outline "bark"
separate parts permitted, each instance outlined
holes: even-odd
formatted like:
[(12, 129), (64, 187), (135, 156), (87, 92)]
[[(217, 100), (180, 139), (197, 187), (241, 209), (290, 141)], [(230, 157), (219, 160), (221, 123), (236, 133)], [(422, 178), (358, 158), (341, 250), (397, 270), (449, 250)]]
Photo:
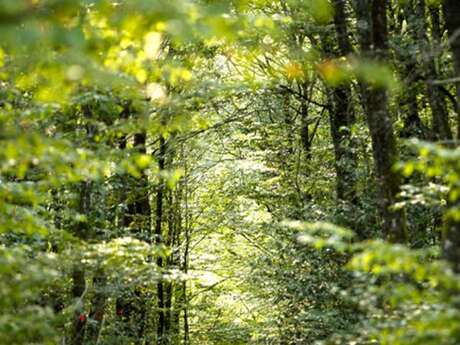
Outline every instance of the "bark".
[[(443, 4), (444, 8), (444, 15), (449, 36), (450, 45), (452, 52), (454, 63), (455, 77), (460, 77), (460, 2), (457, 0), (445, 0)], [(444, 248), (444, 254), (447, 260), (451, 262), (456, 273), (460, 273), (460, 223), (453, 215), (448, 215), (446, 225)], [(460, 83), (456, 82), (457, 92), (457, 114), (460, 114)], [(460, 203), (458, 199), (452, 202), (451, 211), (457, 213), (459, 212)], [(457, 124), (458, 126), (457, 139), (460, 139), (460, 116)]]
[(173, 286), (173, 282), (165, 282), (164, 285), (164, 331), (162, 344), (170, 344), (172, 336), (171, 332), (172, 318), (171, 310), (172, 306)]
[[(308, 161), (311, 157), (311, 143), (309, 126), (309, 122), (308, 105), (306, 100), (302, 99), (301, 102), (300, 110), (301, 120), (301, 134), (300, 132), (302, 146)], [(306, 91), (306, 87), (303, 87), (301, 92), (304, 94)]]
[[(186, 158), (184, 157), (185, 160), (184, 165), (184, 176), (185, 174), (184, 183), (184, 238), (185, 244), (184, 242), (183, 264), (182, 269), (185, 275), (188, 273), (189, 263), (189, 256), (191, 235), (190, 230), (190, 221), (188, 197), (189, 197), (188, 180), (188, 167)], [(188, 301), (187, 286), (187, 282), (184, 280), (182, 284), (183, 296), (183, 303), (182, 307), (183, 311), (183, 331), (184, 335), (183, 341), (184, 345), (190, 345), (190, 332), (188, 312)]]
[[(132, 213), (135, 217), (136, 225), (134, 229), (135, 235), (138, 239), (151, 243), (152, 234), (151, 233), (151, 210), (148, 183), (149, 185), (148, 177), (143, 171), (140, 178), (137, 182), (138, 191), (135, 200), (130, 206)], [(136, 315), (132, 314), (138, 328), (135, 334), (136, 340), (136, 344), (142, 344), (146, 327), (147, 315), (146, 306), (147, 308), (148, 295), (143, 291), (142, 286), (136, 286), (134, 289), (135, 302), (133, 303), (136, 311)], [(145, 132), (141, 132), (136, 134), (134, 138), (134, 146), (139, 153), (144, 154), (146, 153), (147, 136)]]
[[(164, 343), (167, 344), (172, 343), (172, 337), (173, 335), (171, 331), (172, 327), (173, 318), (172, 311), (172, 306), (174, 289), (174, 285), (172, 281), (168, 281), (164, 283), (164, 302), (165, 304), (164, 309), (165, 316)], [(175, 215), (175, 210), (174, 197), (172, 192), (169, 188), (168, 193), (168, 197), (166, 199), (168, 203), (168, 232), (166, 237), (165, 242), (166, 247), (171, 249), (174, 248), (174, 242), (176, 230)], [(166, 267), (171, 267), (174, 261), (175, 255), (174, 250), (166, 261)]]
[[(165, 186), (164, 183), (165, 183), (164, 179), (160, 177), (159, 186), (158, 184), (156, 199), (156, 212), (155, 235), (155, 243), (160, 246), (163, 242), (163, 232), (162, 228), (163, 216), (163, 202)], [(164, 284), (160, 279), (157, 284), (158, 315), (157, 336), (159, 343), (162, 344), (166, 341), (165, 336), (165, 303)], [(166, 139), (160, 134), (159, 143), (159, 155), (158, 159), (160, 176), (165, 169), (166, 147)], [(157, 261), (157, 265), (161, 270), (163, 267), (163, 258), (158, 255)]]
[(183, 286), (185, 299), (184, 300), (185, 305), (184, 310), (183, 318), (184, 328), (183, 326), (184, 332), (184, 345), (189, 345), (190, 343), (190, 329), (189, 324), (188, 309), (187, 305), (188, 301), (187, 295), (187, 291), (186, 287), (187, 287), (186, 283), (184, 281)]
[(345, 0), (334, 0), (335, 11), (334, 14), (334, 25), (336, 33), (339, 50), (342, 55), (345, 56), (349, 55), (353, 53), (353, 49), (350, 41), (349, 36), (347, 25), (347, 14), (345, 8)]
[(423, 51), (432, 51), (434, 47), (439, 47), (441, 40), (441, 34), (439, 12), (439, 7), (429, 8), (431, 20), (431, 43), (428, 37), (428, 24), (425, 18), (426, 7), (425, 0), (418, 0), (417, 9), (417, 17), (423, 19), (423, 25), (419, 27), (419, 39), (422, 43), (422, 56), (424, 68), (426, 72), (425, 81), (426, 79), (426, 90), (431, 110), (432, 117), (431, 138), (435, 140), (451, 140), (453, 137), (452, 130), (449, 121), (449, 116), (445, 99), (445, 96), (439, 86), (433, 84), (432, 81), (441, 79), (438, 72), (436, 57), (432, 56), (423, 57)]
[(87, 344), (93, 345), (98, 343), (99, 336), (101, 331), (104, 317), (105, 309), (107, 298), (106, 290), (107, 286), (107, 278), (102, 268), (99, 268), (96, 272), (93, 281), (93, 285), (95, 289), (95, 293), (91, 303), (91, 309), (89, 315), (91, 321), (87, 326)]
[[(164, 218), (162, 233), (165, 234), (163, 241), (164, 245), (171, 250), (171, 254), (163, 262), (163, 269), (180, 268), (180, 258), (179, 247), (181, 227), (181, 202), (182, 194), (180, 184), (175, 189), (163, 187), (163, 220)], [(181, 302), (181, 297), (177, 294), (181, 291), (175, 281), (166, 281), (163, 283), (164, 297), (164, 325), (163, 344), (174, 344), (179, 343), (179, 331), (180, 309), (177, 304)], [(161, 155), (164, 159), (161, 169), (168, 167), (173, 167), (175, 155), (174, 147), (171, 143), (174, 137), (170, 138), (168, 143), (164, 142)]]
[(357, 195), (355, 170), (357, 166), (356, 156), (353, 151), (351, 133), (351, 127), (354, 121), (349, 118), (353, 115), (353, 106), (351, 103), (351, 89), (347, 86), (332, 88), (331, 100), (330, 101), (332, 110), (329, 115), (331, 132), (334, 147), (335, 159), (336, 181), (336, 187), (337, 199), (349, 202), (353, 204), (357, 203)]
[(84, 270), (78, 269), (79, 265), (76, 265), (73, 271), (72, 276), (73, 281), (72, 294), (73, 299), (74, 297), (75, 309), (73, 317), (72, 327), (71, 344), (74, 345), (82, 345), (84, 341), (85, 332), (86, 318), (84, 311), (83, 304), (83, 295), (85, 291), (86, 287), (85, 280), (85, 274)]
[[(357, 201), (357, 196), (355, 172), (357, 165), (357, 158), (353, 151), (353, 142), (351, 132), (352, 127), (355, 122), (355, 112), (352, 97), (352, 92), (350, 84), (345, 83), (332, 89), (329, 114), (331, 131), (335, 155), (336, 185), (337, 199), (355, 204)], [(326, 53), (336, 57), (347, 56), (352, 53), (352, 47), (349, 39), (346, 20), (347, 16), (345, 9), (343, 0), (334, 0), (335, 9), (334, 20), (334, 25), (336, 37), (338, 44), (338, 54), (334, 54), (332, 47), (326, 47)]]
[[(131, 313), (131, 301), (125, 296), (117, 296), (115, 303), (115, 315), (117, 322), (117, 326), (116, 333), (123, 336), (130, 333), (129, 321)], [(123, 207), (119, 226), (124, 229), (128, 229), (134, 218), (131, 212), (133, 211), (128, 203), (125, 210)], [(128, 200), (128, 190), (129, 180), (127, 175), (121, 175), (120, 177), (123, 183), (122, 189), (120, 193), (120, 204)], [(127, 146), (127, 137), (123, 136), (119, 142), (119, 150), (125, 150)], [(131, 110), (129, 105), (125, 105), (125, 109), (123, 118), (129, 118)]]
[[(402, 68), (404, 87), (404, 91), (400, 95), (400, 109), (402, 113), (404, 127), (401, 132), (401, 136), (405, 138), (415, 137), (425, 139), (427, 130), (421, 119), (419, 114), (418, 91), (419, 86), (418, 83), (420, 72), (417, 59), (417, 55), (413, 53), (411, 48), (412, 42), (407, 39), (395, 49), (398, 61)], [(409, 0), (403, 7), (402, 15), (398, 16), (397, 23), (399, 28), (401, 28), (404, 21), (407, 23), (410, 39), (417, 40), (418, 36), (417, 28), (419, 27), (413, 0)], [(400, 29), (398, 31), (402, 34), (402, 30)]]
[[(371, 26), (372, 20), (370, 14), (371, 13), (369, 4), (369, 0), (352, 0), (353, 8), (356, 15), (357, 23), (357, 40), (359, 43), (361, 49), (360, 54), (363, 59), (369, 59), (372, 43), (372, 35)], [(367, 97), (368, 89), (367, 91), (368, 86), (362, 81), (358, 80), (360, 103), (365, 114), (369, 113), (368, 112), (368, 101)]]
[[(174, 268), (181, 269), (181, 258), (180, 253), (183, 230), (182, 208), (183, 196), (183, 185), (181, 182), (176, 188), (175, 193), (173, 193), (174, 199), (173, 215), (174, 229), (174, 234), (172, 238), (173, 257), (172, 258), (171, 263)], [(171, 336), (171, 344), (180, 344), (180, 317), (184, 302), (183, 295), (183, 287), (181, 282), (174, 282), (172, 294), (174, 298), (173, 306), (170, 312), (171, 314), (171, 324), (169, 332)], [(180, 158), (184, 160), (184, 157)]]
[[(74, 300), (75, 308), (72, 324), (71, 343), (73, 345), (82, 345), (84, 342), (87, 317), (84, 310), (84, 302), (83, 300), (86, 289), (85, 272), (80, 263), (76, 263), (73, 269), (72, 276), (73, 285), (72, 288), (72, 296)], [(90, 183), (86, 182), (82, 182), (79, 187), (80, 191), (80, 197), (78, 210), (80, 214), (86, 215), (90, 209)], [(77, 222), (75, 230), (76, 236), (82, 239), (88, 239), (88, 228), (85, 222)]]
[(284, 123), (286, 127), (287, 133), (286, 131), (287, 147), (287, 154), (291, 156), (294, 152), (294, 134), (293, 130), (295, 126), (294, 125), (294, 120), (291, 113), (290, 108), (290, 95), (287, 91), (281, 95), (283, 104), (284, 119)]
[(357, 28), (358, 40), (361, 48), (361, 52), (363, 57), (368, 57), (371, 49), (372, 41), (372, 30), (371, 26), (372, 22), (372, 19), (370, 15), (371, 11), (370, 9), (369, 0), (353, 0), (353, 4), (354, 10), (356, 14), (357, 20)]
[[(142, 173), (140, 178), (135, 180), (133, 188), (134, 195), (131, 202), (127, 205), (127, 212), (124, 216), (124, 222), (126, 226), (131, 228), (135, 237), (140, 240), (150, 242), (151, 236), (151, 209), (148, 190), (148, 176), (144, 173)], [(139, 153), (144, 154), (146, 153), (146, 133), (137, 133), (134, 138), (134, 146)]]
[[(392, 208), (400, 191), (400, 175), (393, 170), (393, 165), (397, 162), (398, 154), (392, 121), (388, 108), (388, 97), (385, 88), (365, 84), (364, 97), (366, 104), (367, 119), (372, 141), (374, 163), (378, 192), (378, 204), (384, 233), (388, 240), (395, 242), (407, 242), (407, 236), (404, 210), (396, 210)], [(360, 38), (361, 47), (365, 56), (372, 55), (376, 61), (383, 61), (387, 58), (388, 44), (387, 17), (386, 13), (387, 5), (387, 0), (372, 0), (371, 5), (371, 18), (368, 17), (365, 10), (369, 5), (367, 1), (359, 0), (357, 14), (364, 17), (358, 17), (364, 28), (370, 28), (366, 30), (361, 30)], [(372, 46), (372, 52), (365, 52)], [(366, 26), (365, 21), (368, 21)]]
[[(444, 0), (443, 5), (444, 15), (449, 38), (450, 46), (452, 53), (455, 77), (460, 77), (460, 2), (457, 0)], [(457, 118), (457, 139), (460, 139), (460, 82), (456, 82), (456, 97), (457, 102), (456, 106)]]
[[(460, 273), (460, 222), (452, 215), (448, 213), (446, 218), (444, 238), (443, 245), (444, 257), (452, 264), (453, 268), (456, 273)], [(458, 201), (453, 202), (449, 209), (451, 213), (456, 213), (460, 212), (460, 201), (456, 200)]]

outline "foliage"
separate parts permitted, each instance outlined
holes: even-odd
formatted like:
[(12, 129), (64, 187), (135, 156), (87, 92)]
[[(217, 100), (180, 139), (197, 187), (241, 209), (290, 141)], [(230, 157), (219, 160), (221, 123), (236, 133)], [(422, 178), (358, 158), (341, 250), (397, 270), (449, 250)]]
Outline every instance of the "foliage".
[(460, 26), (451, 15), (456, 1), (312, 0), (267, 1), (263, 0), (202, 1), (188, 0), (0, 0), (0, 308), (0, 344), (157, 344), (161, 345), (220, 344), (457, 344), (460, 340), (458, 294), (460, 285), (460, 153), (452, 129), (458, 129), (460, 44), (452, 30)]

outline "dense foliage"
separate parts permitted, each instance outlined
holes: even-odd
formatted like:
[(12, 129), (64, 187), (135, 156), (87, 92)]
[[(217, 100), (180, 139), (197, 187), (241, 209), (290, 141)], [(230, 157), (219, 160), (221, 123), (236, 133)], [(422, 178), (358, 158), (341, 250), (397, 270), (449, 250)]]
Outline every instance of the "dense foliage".
[(53, 344), (85, 345), (106, 344), (166, 345), (431, 344), (460, 344), (460, 68), (460, 1), (451, 0), (0, 0), (0, 345)]

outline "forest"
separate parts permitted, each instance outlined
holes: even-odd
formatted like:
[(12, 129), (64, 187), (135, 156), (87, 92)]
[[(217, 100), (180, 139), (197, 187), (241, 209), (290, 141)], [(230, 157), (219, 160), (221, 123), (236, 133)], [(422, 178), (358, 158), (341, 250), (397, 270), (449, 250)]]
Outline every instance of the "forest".
[(460, 0), (0, 0), (0, 345), (460, 345)]

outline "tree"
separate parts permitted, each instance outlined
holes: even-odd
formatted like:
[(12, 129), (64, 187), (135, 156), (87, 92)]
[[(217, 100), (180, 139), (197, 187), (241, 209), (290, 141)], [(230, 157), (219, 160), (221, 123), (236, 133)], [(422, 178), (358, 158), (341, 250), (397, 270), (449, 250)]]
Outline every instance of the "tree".
[[(391, 241), (400, 242), (407, 241), (406, 228), (404, 210), (393, 209), (397, 196), (400, 191), (400, 176), (392, 169), (397, 161), (398, 155), (392, 122), (388, 107), (387, 91), (380, 85), (366, 85), (364, 98), (366, 102), (365, 110), (372, 140), (376, 179), (379, 192), (378, 201), (381, 216), (383, 220), (383, 230), (385, 234)], [(388, 55), (387, 0), (377, 0), (370, 3), (370, 17), (366, 15), (366, 9), (362, 6), (369, 6), (361, 1), (357, 10), (359, 19), (368, 25), (369, 30), (361, 34), (361, 48), (365, 54), (369, 54), (378, 61), (383, 62)], [(372, 51), (368, 50), (373, 47)]]
[[(449, 35), (450, 45), (453, 57), (453, 62), (455, 74), (458, 75), (460, 74), (460, 39), (457, 34), (457, 32), (460, 27), (460, 20), (458, 15), (460, 14), (460, 7), (458, 3), (452, 0), (444, 0), (443, 7), (447, 30)], [(458, 85), (457, 88), (457, 106), (457, 115), (459, 112), (459, 107), (460, 93)], [(460, 138), (460, 129), (457, 134), (457, 138)], [(457, 122), (460, 123), (460, 122), (457, 118)]]

